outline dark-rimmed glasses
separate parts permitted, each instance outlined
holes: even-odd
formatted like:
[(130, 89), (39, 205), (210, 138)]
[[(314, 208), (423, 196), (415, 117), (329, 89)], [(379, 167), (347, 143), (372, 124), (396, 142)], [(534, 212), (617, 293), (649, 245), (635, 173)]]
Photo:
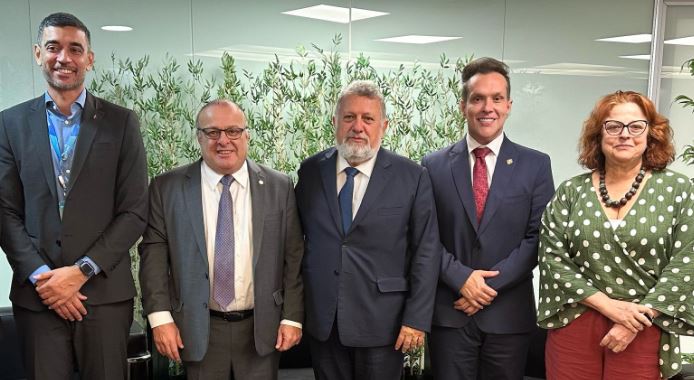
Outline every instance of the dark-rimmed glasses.
[(242, 133), (249, 128), (247, 127), (243, 128), (230, 128), (226, 129), (208, 128), (197, 128), (197, 130), (201, 132), (209, 139), (214, 140), (218, 140), (221, 136), (223, 131), (227, 137), (232, 140), (238, 139), (242, 134)]
[(607, 134), (615, 136), (621, 135), (624, 129), (626, 128), (631, 136), (639, 136), (647, 129), (648, 125), (648, 121), (644, 120), (636, 120), (629, 123), (625, 124), (619, 121), (613, 120), (608, 120), (603, 123), (603, 126)]

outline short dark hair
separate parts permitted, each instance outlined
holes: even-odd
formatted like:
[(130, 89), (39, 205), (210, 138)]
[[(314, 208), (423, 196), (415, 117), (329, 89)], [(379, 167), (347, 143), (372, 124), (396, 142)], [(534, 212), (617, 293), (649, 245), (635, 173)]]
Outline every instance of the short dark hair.
[(510, 93), (511, 89), (509, 73), (510, 69), (505, 63), (490, 57), (483, 57), (474, 60), (465, 65), (462, 75), (463, 86), (462, 95), (462, 99), (466, 100), (469, 94), (468, 83), (471, 78), (477, 74), (499, 73), (505, 78), (507, 86), (507, 98), (510, 98)]
[(91, 47), (91, 36), (89, 30), (84, 23), (75, 16), (71, 14), (62, 12), (58, 12), (49, 15), (43, 19), (39, 25), (37, 39), (37, 44), (41, 45), (44, 29), (48, 27), (74, 27), (81, 30), (85, 33), (89, 47)]

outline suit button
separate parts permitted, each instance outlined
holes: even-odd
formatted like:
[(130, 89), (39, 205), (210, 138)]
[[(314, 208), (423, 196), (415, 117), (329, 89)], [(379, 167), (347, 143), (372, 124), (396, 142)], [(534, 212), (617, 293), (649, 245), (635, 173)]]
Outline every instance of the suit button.
[(204, 277), (205, 275), (205, 279), (209, 279), (209, 277), (208, 273), (205, 273)]
[(338, 270), (334, 270), (334, 274), (337, 276), (339, 276), (340, 272)]
[(207, 303), (203, 303), (203, 306), (206, 310), (208, 308), (208, 304)]
[(61, 247), (62, 242), (60, 241), (62, 240), (56, 240), (56, 242), (55, 242), (58, 247)]

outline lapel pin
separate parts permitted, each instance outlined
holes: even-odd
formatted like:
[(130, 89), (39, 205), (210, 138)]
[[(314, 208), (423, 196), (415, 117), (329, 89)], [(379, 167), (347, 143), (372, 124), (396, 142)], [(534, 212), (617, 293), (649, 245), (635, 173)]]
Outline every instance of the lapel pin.
[(507, 159), (506, 161), (507, 165), (512, 165), (513, 163), (513, 159)]
[(258, 182), (261, 186), (262, 184), (263, 186), (264, 182), (263, 180), (259, 180)]

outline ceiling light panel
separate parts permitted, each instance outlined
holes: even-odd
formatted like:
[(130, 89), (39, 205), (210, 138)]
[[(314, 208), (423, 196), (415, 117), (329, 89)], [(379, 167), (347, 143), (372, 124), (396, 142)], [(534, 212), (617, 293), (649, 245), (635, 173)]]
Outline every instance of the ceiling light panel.
[(128, 26), (118, 25), (106, 25), (101, 27), (101, 29), (105, 31), (120, 32), (128, 32), (133, 30), (133, 28)]
[[(350, 22), (350, 8), (340, 7), (321, 4), (314, 6), (299, 9), (283, 12), (283, 14), (321, 20), (330, 22), (346, 24)], [(351, 16), (352, 21), (356, 21), (371, 18), (388, 15), (389, 13), (356, 8), (351, 8), (352, 13)]]
[(428, 44), (459, 39), (463, 38), (456, 36), (439, 36), (417, 35), (405, 35), (401, 36), (379, 39), (375, 41), (386, 42), (398, 43), (415, 44)]
[(690, 46), (694, 46), (694, 36), (688, 36), (690, 37), (685, 37), (668, 40), (664, 41), (665, 44), (680, 45)]
[(595, 41), (608, 42), (632, 43), (646, 43), (651, 42), (651, 34), (636, 34), (634, 35), (629, 35), (612, 37), (606, 38), (598, 39)]

